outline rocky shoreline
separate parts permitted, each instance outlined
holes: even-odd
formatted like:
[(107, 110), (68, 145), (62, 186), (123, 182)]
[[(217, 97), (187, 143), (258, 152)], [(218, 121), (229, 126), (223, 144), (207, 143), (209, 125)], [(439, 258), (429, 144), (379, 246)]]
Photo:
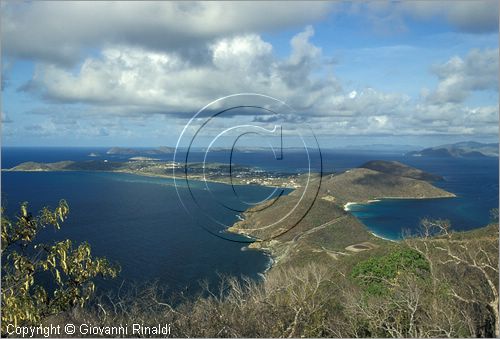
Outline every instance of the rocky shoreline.
[[(288, 195), (271, 204), (267, 202), (262, 205), (269, 204), (269, 208), (263, 208), (261, 212), (259, 206), (249, 209), (243, 213), (245, 220), (239, 220), (226, 230), (229, 232), (244, 235), (258, 240), (248, 245), (249, 249), (260, 250), (272, 256), (274, 262), (270, 269), (294, 261), (303, 261), (303, 258), (320, 256), (337, 259), (342, 256), (351, 255), (376, 248), (395, 241), (381, 237), (373, 233), (349, 211), (349, 206), (353, 204), (378, 202), (382, 199), (430, 199), (453, 198), (457, 195), (434, 186), (429, 182), (402, 175), (389, 174), (365, 168), (356, 168), (337, 175), (323, 176), (322, 186), (310, 212), (311, 216), (307, 216), (292, 229), (276, 237), (277, 232), (287, 227), (286, 223), (270, 227), (274, 219), (293, 205), (300, 195), (300, 189), (296, 189)], [(408, 167), (410, 175), (428, 176), (424, 172)], [(390, 161), (382, 164), (392, 170)], [(400, 171), (403, 165), (398, 163), (396, 168)]]

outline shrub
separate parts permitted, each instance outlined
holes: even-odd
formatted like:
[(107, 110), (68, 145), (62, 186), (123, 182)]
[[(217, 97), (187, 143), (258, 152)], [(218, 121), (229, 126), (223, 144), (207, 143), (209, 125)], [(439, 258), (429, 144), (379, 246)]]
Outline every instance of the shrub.
[[(69, 210), (68, 204), (62, 199), (55, 211), (44, 207), (37, 216), (33, 216), (28, 210), (28, 203), (21, 204), (20, 211), (13, 222), (4, 215), (4, 208), (1, 209), (1, 248), (2, 270), (1, 286), (2, 300), (2, 323), (1, 327), (2, 335), (6, 333), (7, 326), (11, 324), (15, 326), (39, 324), (45, 317), (59, 313), (77, 305), (83, 307), (95, 290), (93, 279), (98, 276), (107, 277), (116, 277), (119, 271), (118, 267), (111, 265), (105, 258), (96, 258), (91, 256), (91, 246), (87, 243), (83, 243), (74, 249), (71, 240), (65, 240), (49, 245), (34, 243), (37, 233), (47, 226), (52, 226), (59, 230), (61, 224), (67, 217)], [(47, 287), (39, 282), (40, 272), (49, 272), (55, 287), (53, 292), (47, 293)]]
[(401, 274), (411, 272), (421, 276), (423, 272), (428, 272), (430, 268), (428, 262), (420, 253), (415, 250), (407, 248), (403, 248), (394, 251), (382, 257), (375, 257), (358, 263), (353, 269), (351, 275), (357, 283), (364, 287), (365, 292), (370, 295), (383, 295), (387, 293), (391, 284), (395, 282)]

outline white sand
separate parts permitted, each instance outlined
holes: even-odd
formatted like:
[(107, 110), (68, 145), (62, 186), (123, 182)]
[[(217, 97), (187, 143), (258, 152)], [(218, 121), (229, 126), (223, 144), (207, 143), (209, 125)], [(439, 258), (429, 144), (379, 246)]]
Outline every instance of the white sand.
[(349, 211), (350, 209), (349, 207), (352, 205), (357, 204), (356, 202), (347, 202), (344, 206), (344, 211)]
[(357, 204), (368, 204), (382, 201), (379, 199), (372, 199), (374, 200), (369, 200), (365, 202), (347, 202), (344, 206), (344, 210), (346, 211), (350, 211), (350, 206)]
[(376, 234), (377, 233), (371, 232), (369, 233), (376, 237), (384, 240), (394, 242), (398, 242), (398, 241), (387, 238), (381, 236)]
[[(346, 211), (350, 211), (350, 206), (357, 204), (365, 204), (365, 203), (351, 202), (347, 202), (344, 206), (344, 210)], [(372, 235), (376, 237), (384, 240), (394, 242), (398, 242), (395, 240), (389, 239), (376, 234), (377, 233), (371, 232), (370, 232)], [(378, 199), (373, 199), (375, 200), (368, 200), (366, 203), (372, 203), (382, 201)]]

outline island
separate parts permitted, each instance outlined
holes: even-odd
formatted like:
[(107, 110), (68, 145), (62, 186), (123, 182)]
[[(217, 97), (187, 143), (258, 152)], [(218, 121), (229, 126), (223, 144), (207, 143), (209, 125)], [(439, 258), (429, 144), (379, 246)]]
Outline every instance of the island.
[(159, 161), (160, 159), (148, 157), (138, 156), (136, 157), (132, 157), (128, 159), (131, 161)]
[(190, 180), (203, 180), (205, 181), (239, 185), (257, 185), (275, 187), (298, 188), (301, 184), (301, 174), (293, 174), (277, 172), (278, 171), (269, 172), (257, 167), (245, 166), (235, 164), (209, 163), (194, 162), (186, 164), (172, 161), (161, 161), (155, 158), (138, 156), (139, 157), (132, 157), (126, 161), (111, 161), (106, 159), (100, 160), (76, 161), (63, 161), (51, 163), (31, 162), (25, 162), (9, 169), (3, 169), (3, 171), (24, 172), (57, 171), (91, 171), (125, 173), (143, 176), (169, 178), (173, 178), (175, 169), (177, 178), (187, 178)]
[(172, 154), (175, 152), (175, 148), (166, 146), (160, 146), (160, 147), (152, 149), (133, 148), (117, 147), (113, 147), (108, 150), (105, 154), (112, 155), (151, 155)]
[(420, 151), (413, 151), (406, 154), (407, 156), (442, 157), (448, 158), (449, 157), (457, 158), (480, 157), (499, 157), (499, 147), (498, 143), (482, 143), (469, 141), (467, 142), (461, 142), (453, 144), (448, 144), (424, 149)]

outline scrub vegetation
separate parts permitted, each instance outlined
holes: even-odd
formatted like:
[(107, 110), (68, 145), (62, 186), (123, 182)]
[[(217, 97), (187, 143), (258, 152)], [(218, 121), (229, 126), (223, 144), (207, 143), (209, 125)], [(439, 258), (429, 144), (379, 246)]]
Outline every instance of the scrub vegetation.
[[(36, 244), (36, 234), (48, 225), (58, 228), (70, 210), (63, 200), (55, 210), (45, 208), (36, 217), (29, 214), (27, 204), (23, 204), (14, 222), (2, 215), (2, 334), (8, 324), (26, 325), (91, 324), (105, 331), (107, 327), (138, 323), (148, 326), (170, 323), (172, 336), (186, 337), (490, 337), (498, 335), (498, 219), (493, 220), (489, 226), (467, 232), (452, 232), (446, 220), (423, 220), (421, 234), (399, 242), (386, 242), (386, 246), (357, 251), (328, 261), (300, 260), (276, 266), (267, 273), (262, 281), (221, 277), (220, 287), (214, 291), (207, 285), (197, 297), (173, 295), (167, 299), (160, 286), (152, 284), (129, 291), (125, 294), (104, 295), (94, 292), (94, 279), (99, 276), (115, 277), (119, 270), (105, 259), (92, 257), (88, 243), (74, 248), (69, 240), (49, 245)], [(51, 292), (38, 281), (39, 272), (48, 272), (55, 287)]]

